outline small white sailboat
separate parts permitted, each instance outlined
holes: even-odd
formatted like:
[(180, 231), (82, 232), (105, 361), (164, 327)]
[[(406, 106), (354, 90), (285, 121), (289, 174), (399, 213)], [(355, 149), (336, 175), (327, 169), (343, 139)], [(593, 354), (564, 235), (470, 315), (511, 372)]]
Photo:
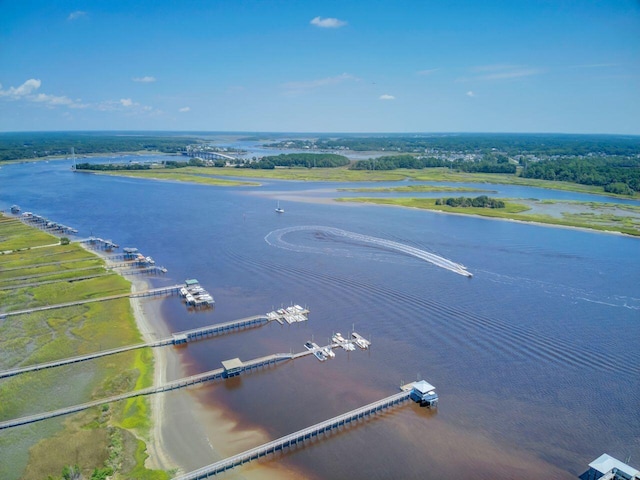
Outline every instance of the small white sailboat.
[(279, 201), (278, 200), (277, 206), (275, 210), (278, 213), (284, 213), (284, 209), (280, 207)]

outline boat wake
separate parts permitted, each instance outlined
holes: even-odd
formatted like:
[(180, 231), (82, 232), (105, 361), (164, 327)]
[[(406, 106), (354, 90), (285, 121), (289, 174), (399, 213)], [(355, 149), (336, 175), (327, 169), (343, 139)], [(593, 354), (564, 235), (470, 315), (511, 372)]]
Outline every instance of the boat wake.
[(319, 248), (299, 245), (290, 243), (284, 240), (283, 237), (288, 234), (293, 232), (310, 231), (325, 237), (323, 238), (332, 237), (335, 241), (343, 240), (347, 240), (359, 242), (364, 244), (376, 246), (388, 250), (399, 252), (428, 262), (436, 266), (467, 277), (473, 277), (472, 273), (466, 270), (465, 266), (440, 256), (421, 249), (397, 242), (376, 237), (355, 233), (336, 228), (323, 226), (297, 226), (276, 230), (271, 232), (265, 236), (265, 241), (270, 245), (300, 252), (323, 253), (327, 251)]

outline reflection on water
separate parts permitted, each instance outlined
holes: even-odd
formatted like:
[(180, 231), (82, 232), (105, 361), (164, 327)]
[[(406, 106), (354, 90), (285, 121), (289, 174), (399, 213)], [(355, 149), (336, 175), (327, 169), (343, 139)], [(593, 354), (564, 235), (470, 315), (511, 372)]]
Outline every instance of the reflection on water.
[[(167, 285), (195, 276), (216, 299), (215, 311), (189, 313), (175, 297), (164, 301), (162, 311), (172, 332), (262, 313), (291, 302), (310, 306), (310, 322), (290, 326), (270, 325), (188, 345), (179, 351), (189, 374), (220, 367), (220, 361), (239, 356), (243, 360), (277, 352), (301, 351), (307, 339), (322, 344), (335, 332), (348, 333), (353, 327), (374, 343), (369, 351), (337, 352), (336, 358), (322, 363), (308, 357), (192, 391), (205, 404), (225, 407), (239, 430), (264, 429), (272, 439), (396, 392), (400, 383), (422, 377), (437, 386), (441, 407), (434, 413), (411, 404), (275, 458), (313, 478), (471, 478), (571, 478), (583, 472), (590, 461), (605, 451), (619, 458), (639, 457), (640, 352), (632, 344), (640, 336), (638, 276), (640, 265), (637, 239), (392, 208), (288, 202), (286, 215), (274, 214), (272, 199), (246, 194), (252, 190), (121, 179), (72, 173), (60, 163), (3, 166), (0, 181), (12, 189), (0, 189), (0, 208), (15, 204), (78, 229), (84, 237), (92, 233), (141, 250), (169, 269), (167, 276), (154, 282)], [(475, 276), (470, 280), (397, 247), (464, 265)], [(287, 192), (292, 198), (308, 184), (270, 181), (260, 192)], [(308, 225), (324, 225), (326, 229), (299, 230)], [(265, 238), (284, 248), (274, 248)]]

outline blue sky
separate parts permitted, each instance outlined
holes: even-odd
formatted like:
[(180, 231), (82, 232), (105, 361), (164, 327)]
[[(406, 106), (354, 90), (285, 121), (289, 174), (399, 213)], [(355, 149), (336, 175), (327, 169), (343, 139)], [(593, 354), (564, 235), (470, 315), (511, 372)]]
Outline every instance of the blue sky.
[(427, 1), (272, 1), (268, 0), (150, 1), (2, 1), (0, 27), (0, 131), (49, 130), (193, 130), (228, 131), (341, 132), (545, 132), (640, 134), (640, 4), (637, 0), (577, 1)]

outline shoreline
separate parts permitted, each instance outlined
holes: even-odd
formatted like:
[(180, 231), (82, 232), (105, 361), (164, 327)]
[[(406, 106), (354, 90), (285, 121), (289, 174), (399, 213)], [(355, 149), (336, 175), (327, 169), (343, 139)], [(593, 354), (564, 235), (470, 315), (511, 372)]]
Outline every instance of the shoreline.
[(525, 220), (501, 217), (496, 217), (477, 215), (466, 213), (452, 212), (435, 209), (423, 208), (412, 206), (388, 204), (373, 202), (362, 202), (350, 201), (348, 198), (344, 200), (332, 199), (334, 203), (338, 204), (345, 203), (386, 207), (404, 208), (449, 215), (455, 215), (492, 221), (493, 220), (512, 222), (527, 225), (541, 226), (551, 228), (561, 228), (585, 232), (617, 235), (630, 238), (639, 238), (640, 236), (613, 230), (602, 230), (593, 228), (577, 226), (541, 222), (533, 220), (529, 221)]
[[(176, 463), (164, 446), (161, 433), (164, 422), (164, 395), (149, 395), (149, 401), (151, 426), (148, 439), (142, 439), (146, 445), (148, 457), (145, 462), (146, 468), (152, 469), (171, 470), (177, 468)], [(169, 334), (162, 320), (162, 325), (152, 325), (145, 311), (145, 299), (130, 297), (129, 301), (137, 328), (145, 342), (153, 341)], [(166, 375), (168, 359), (166, 353), (160, 348), (151, 348), (154, 361), (153, 368), (153, 387), (166, 382)], [(115, 271), (119, 275), (131, 283), (131, 292), (150, 289), (150, 282), (143, 277), (135, 275), (128, 275)], [(90, 248), (83, 243), (77, 242), (86, 250), (95, 254), (103, 260), (106, 266), (112, 264), (105, 252)]]
[[(146, 468), (181, 473), (185, 473), (272, 440), (260, 426), (239, 430), (237, 420), (224, 408), (211, 408), (196, 390), (190, 391), (180, 391), (150, 395), (149, 400), (151, 426), (149, 430), (149, 438), (142, 438), (146, 445), (147, 458), (144, 463)], [(161, 312), (161, 303), (165, 298), (129, 298), (137, 328), (145, 341), (152, 341), (171, 334)], [(186, 372), (179, 356), (172, 350), (161, 347), (152, 349), (154, 364), (153, 387), (170, 380), (185, 376)], [(304, 478), (303, 472), (274, 463), (266, 466), (251, 465), (236, 469), (236, 477), (264, 480)], [(143, 276), (117, 273), (131, 283), (131, 292), (150, 288), (150, 282)], [(81, 244), (84, 248), (102, 258), (108, 266), (111, 262), (105, 253)]]

